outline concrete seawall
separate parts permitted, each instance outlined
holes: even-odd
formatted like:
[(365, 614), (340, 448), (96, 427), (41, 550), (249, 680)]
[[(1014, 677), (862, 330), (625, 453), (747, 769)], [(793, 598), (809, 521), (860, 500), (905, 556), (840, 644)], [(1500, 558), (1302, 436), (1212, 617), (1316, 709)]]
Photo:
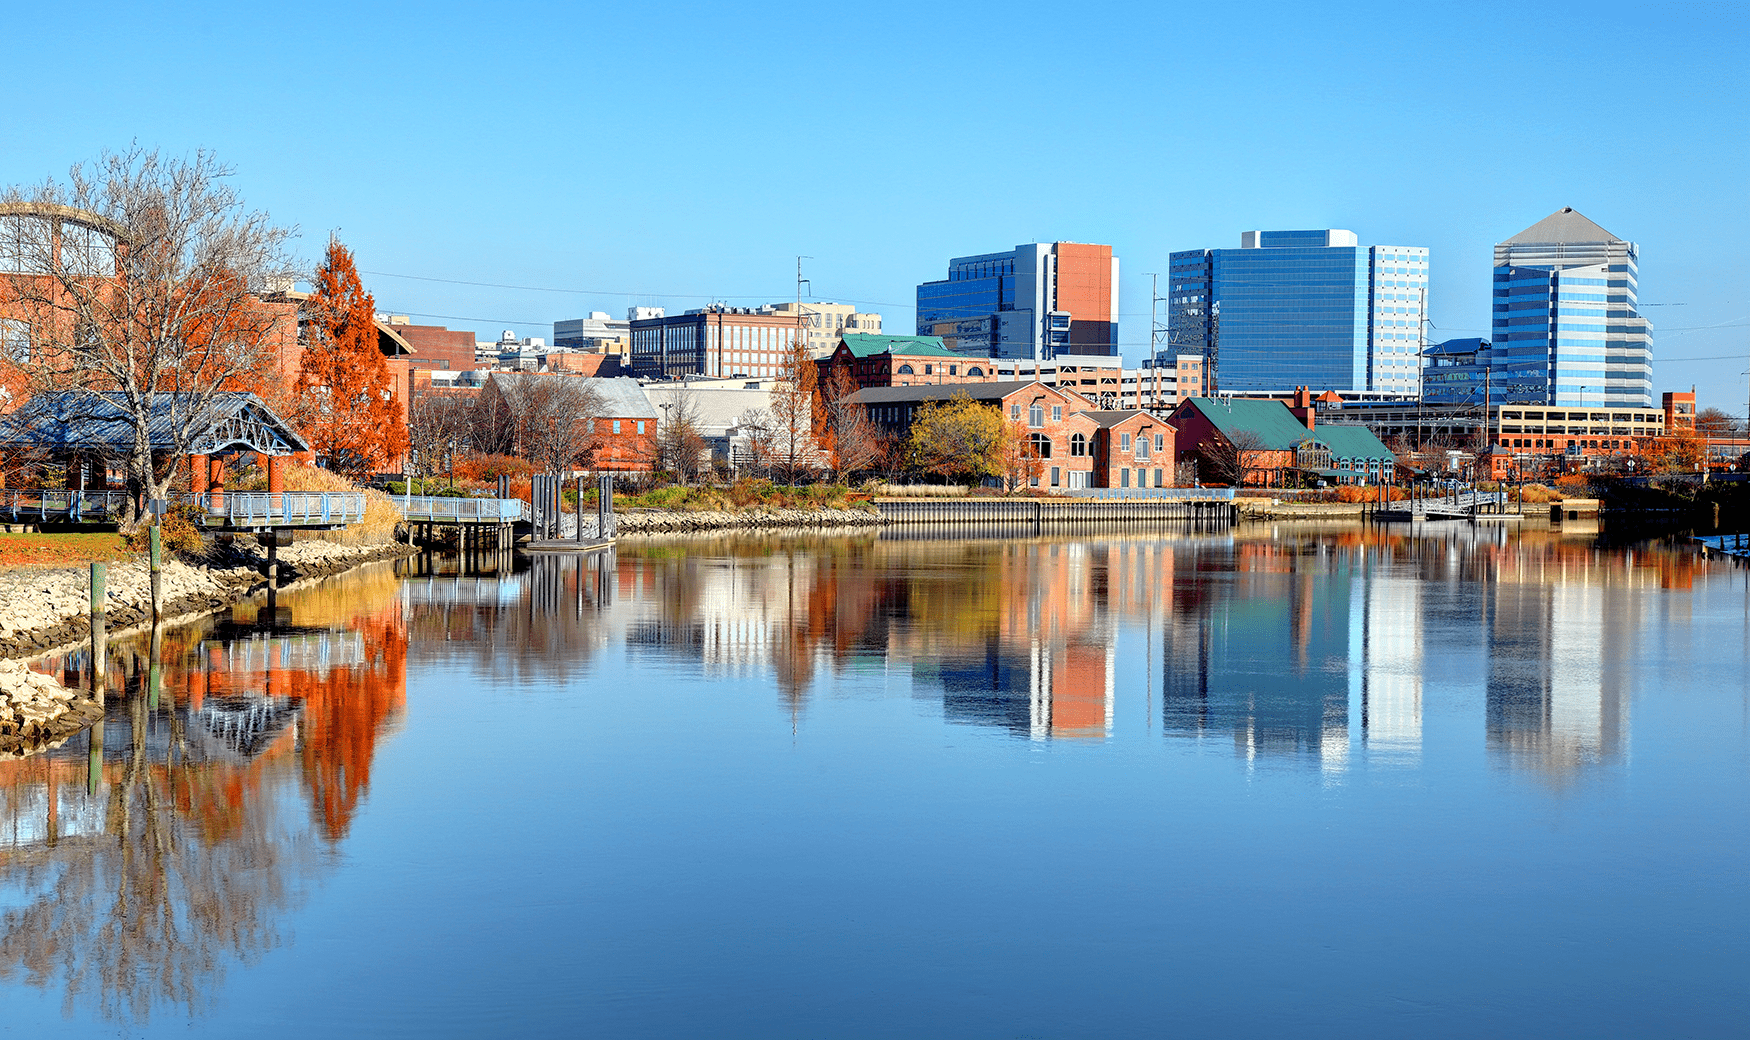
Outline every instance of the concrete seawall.
[(1232, 500), (1184, 498), (1138, 498), (1123, 499), (1053, 498), (999, 499), (876, 499), (874, 504), (884, 521), (891, 524), (1016, 523), (1104, 523), (1134, 521), (1184, 520), (1202, 523), (1232, 524), (1237, 514)]

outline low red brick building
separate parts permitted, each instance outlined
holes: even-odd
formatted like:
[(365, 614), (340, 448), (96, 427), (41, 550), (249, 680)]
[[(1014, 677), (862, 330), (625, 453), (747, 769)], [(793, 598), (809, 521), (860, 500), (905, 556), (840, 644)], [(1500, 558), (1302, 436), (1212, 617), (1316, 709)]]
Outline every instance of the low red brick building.
[(1182, 402), (1168, 418), (1178, 433), (1176, 451), (1179, 461), (1198, 464), (1202, 482), (1282, 487), (1313, 482), (1371, 484), (1393, 482), (1397, 458), (1372, 431), (1361, 425), (1317, 425), (1313, 397), (1306, 388), (1298, 388), (1290, 405), (1279, 400), (1232, 398), (1191, 398)]

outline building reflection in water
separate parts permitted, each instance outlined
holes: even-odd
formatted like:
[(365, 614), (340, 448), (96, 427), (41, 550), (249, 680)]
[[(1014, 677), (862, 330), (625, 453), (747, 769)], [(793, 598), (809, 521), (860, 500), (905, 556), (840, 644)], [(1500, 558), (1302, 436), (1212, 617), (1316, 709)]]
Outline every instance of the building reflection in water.
[[(141, 637), (112, 645), (104, 721), (45, 753), (0, 763), (0, 880), (12, 891), (0, 931), (0, 974), (63, 990), (68, 1009), (89, 1001), (106, 1018), (142, 1023), (164, 1004), (196, 1015), (233, 963), (246, 961), (278, 944), (276, 921), (324, 871), (328, 850), (345, 836), (368, 788), (375, 750), (405, 706), (407, 630), (393, 572), (379, 568), (281, 597), (276, 610), (241, 607), (232, 616), (165, 632), (157, 644)], [(47, 664), (70, 684), (87, 683), (88, 656), (79, 654)]]
[(1622, 752), (1627, 735), (1626, 663), (1635, 652), (1647, 592), (1688, 588), (1695, 562), (1682, 551), (1605, 549), (1591, 536), (1440, 523), (1412, 528), (1330, 529), (1267, 525), (1220, 532), (1178, 529), (972, 536), (952, 529), (850, 536), (705, 536), (676, 540), (624, 540), (595, 577), (574, 577), (575, 564), (531, 575), (535, 595), (592, 605), (560, 642), (595, 647), (620, 636), (633, 651), (697, 664), (708, 677), (769, 673), (786, 709), (801, 711), (818, 676), (861, 672), (908, 676), (912, 696), (938, 698), (945, 719), (1035, 738), (1107, 738), (1126, 698), (1162, 696), (1157, 718), (1168, 736), (1227, 740), (1239, 755), (1301, 758), (1340, 772), (1359, 754), (1376, 764), (1413, 765), (1421, 760), (1430, 670), (1463, 658), (1463, 674), (1486, 688), (1486, 744), (1499, 757), (1560, 773)]
[(1571, 554), (1554, 558), (1505, 560), (1495, 578), (1487, 625), (1489, 675), (1486, 730), (1489, 747), (1510, 764), (1534, 766), (1559, 777), (1589, 763), (1615, 757), (1627, 749), (1629, 718), (1629, 680), (1648, 589), (1689, 587), (1693, 568), (1626, 567), (1609, 558)]

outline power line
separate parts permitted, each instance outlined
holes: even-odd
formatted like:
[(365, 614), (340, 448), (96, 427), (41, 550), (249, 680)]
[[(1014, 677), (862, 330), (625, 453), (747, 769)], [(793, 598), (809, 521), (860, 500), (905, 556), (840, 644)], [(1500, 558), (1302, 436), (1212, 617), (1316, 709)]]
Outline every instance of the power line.
[[(618, 296), (639, 299), (765, 300), (773, 299), (770, 293), (760, 294), (675, 293), (639, 292), (535, 286), (422, 276), (401, 273), (361, 270), (360, 273), (378, 277), (389, 277), (438, 283), (573, 295)], [(916, 305), (840, 297), (844, 302), (874, 306), (908, 308)], [(815, 302), (823, 302), (823, 293), (814, 296)]]

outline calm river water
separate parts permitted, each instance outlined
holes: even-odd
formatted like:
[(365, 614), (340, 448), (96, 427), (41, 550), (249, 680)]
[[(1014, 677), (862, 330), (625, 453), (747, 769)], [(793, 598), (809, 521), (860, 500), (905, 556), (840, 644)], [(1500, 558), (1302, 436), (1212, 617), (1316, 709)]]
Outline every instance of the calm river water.
[(1548, 1036), (1740, 1036), (1750, 1012), (1750, 572), (1666, 546), (1601, 547), (1591, 535), (1452, 528), (1419, 536), (1293, 527), (986, 537), (747, 537), (627, 542), (605, 559), (546, 558), (508, 575), (456, 575), (454, 561), (371, 569), (167, 635), (155, 680), (144, 643), (117, 647), (107, 721), (49, 754), (0, 764), (0, 1022), (10, 1033), (72, 1035), (765, 1037)]

